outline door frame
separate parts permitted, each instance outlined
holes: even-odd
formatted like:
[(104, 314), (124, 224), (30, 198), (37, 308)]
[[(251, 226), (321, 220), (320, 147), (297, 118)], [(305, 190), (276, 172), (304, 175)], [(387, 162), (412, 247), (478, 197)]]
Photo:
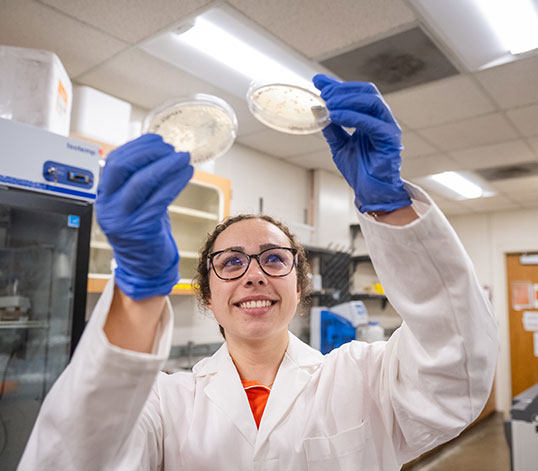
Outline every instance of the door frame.
[(512, 404), (511, 372), (510, 359), (510, 338), (508, 312), (507, 277), (505, 259), (506, 255), (510, 253), (527, 252), (538, 252), (538, 233), (535, 238), (499, 243), (494, 246), (492, 256), (493, 262), (492, 266), (493, 272), (493, 305), (497, 320), (499, 329), (500, 350), (496, 372), (496, 382), (495, 382), (497, 410), (502, 410), (508, 418)]

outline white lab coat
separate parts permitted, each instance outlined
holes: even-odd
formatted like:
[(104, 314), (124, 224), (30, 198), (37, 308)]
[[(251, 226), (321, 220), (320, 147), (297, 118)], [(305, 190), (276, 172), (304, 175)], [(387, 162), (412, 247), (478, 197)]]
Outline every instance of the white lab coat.
[(290, 334), (289, 346), (277, 374), (258, 431), (239, 377), (225, 345), (210, 358), (202, 360), (190, 371), (167, 375), (159, 372), (169, 354), (173, 321), (170, 306), (163, 318), (152, 355), (122, 350), (109, 344), (102, 330), (112, 297), (112, 284), (108, 285), (97, 305), (73, 359), (47, 397), (20, 464), (19, 471), (250, 470), (382, 470), (394, 470), (421, 453), (459, 434), (481, 411), (491, 388), (498, 347), (495, 320), (468, 258), (444, 216), (420, 189), (407, 185), (416, 208), (423, 207), (420, 219), (402, 227), (387, 226), (361, 214), (361, 224), (375, 268), (391, 303), (404, 319), (402, 325), (388, 341), (371, 344), (352, 341), (324, 356)]

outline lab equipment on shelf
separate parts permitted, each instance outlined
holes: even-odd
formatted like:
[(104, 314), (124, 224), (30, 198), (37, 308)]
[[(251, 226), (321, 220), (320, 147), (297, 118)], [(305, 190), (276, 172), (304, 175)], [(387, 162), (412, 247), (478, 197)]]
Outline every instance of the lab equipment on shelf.
[(312, 307), (310, 315), (310, 345), (325, 354), (338, 347), (348, 342), (357, 338), (357, 330), (360, 326), (368, 324), (368, 313), (364, 304), (362, 301), (351, 301), (327, 308), (325, 307)]

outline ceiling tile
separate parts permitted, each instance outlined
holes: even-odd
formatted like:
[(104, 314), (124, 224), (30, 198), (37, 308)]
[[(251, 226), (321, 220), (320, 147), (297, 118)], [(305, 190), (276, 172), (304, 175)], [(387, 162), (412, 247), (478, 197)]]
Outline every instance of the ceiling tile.
[(67, 71), (68, 75), (72, 78), (98, 64), (125, 48), (127, 44), (114, 38), (108, 34), (81, 23), (55, 10), (41, 4), (28, 0), (2, 1), (0, 19), (0, 44), (11, 46), (54, 51), (57, 54)]
[(457, 163), (456, 163), (451, 159), (443, 154), (436, 154), (428, 156), (413, 158), (409, 160), (403, 160), (401, 171), (403, 178), (408, 179), (438, 173), (449, 170), (456, 170), (459, 168)]
[(536, 157), (538, 157), (538, 137), (530, 139), (528, 141), (535, 153)]
[(462, 169), (474, 169), (503, 166), (512, 163), (519, 163), (536, 160), (538, 159), (524, 142), (519, 140), (514, 140), (497, 144), (479, 147), (452, 152), (448, 155), (460, 164)]
[(443, 213), (447, 216), (452, 216), (461, 215), (472, 214), (474, 211), (466, 206), (465, 203), (459, 201), (441, 200), (438, 201), (435, 193), (429, 192), (430, 195), (434, 200)]
[(100, 90), (148, 110), (166, 101), (176, 97), (200, 93), (206, 93), (215, 95), (227, 101), (234, 110), (238, 121), (238, 136), (264, 130), (268, 128), (255, 119), (248, 109), (246, 102), (226, 92), (183, 71), (157, 59), (136, 48), (130, 48), (116, 56), (100, 66), (79, 77), (77, 82)]
[(200, 80), (183, 71), (157, 59), (136, 48), (130, 48), (116, 56), (100, 66), (93, 69), (89, 72), (78, 77), (77, 82), (95, 88), (144, 108), (150, 109), (173, 97), (197, 93), (203, 93), (216, 94), (217, 90), (214, 86)]
[(440, 126), (420, 130), (419, 134), (442, 151), (451, 151), (492, 144), (514, 139), (518, 136), (512, 126), (505, 117), (498, 113), (478, 117)]
[(85, 24), (90, 25), (102, 31), (109, 31), (110, 35), (130, 43), (134, 43), (146, 38), (169, 26), (173, 25), (209, 4), (212, 0), (156, 0), (148, 1), (116, 0), (112, 1), (108, 0), (39, 0), (42, 2), (76, 19)]
[(414, 132), (410, 131), (404, 131), (402, 134), (402, 143), (404, 147), (402, 154), (402, 159), (406, 159), (411, 158), (428, 155), (438, 152), (437, 150)]
[(538, 207), (538, 198), (536, 199), (530, 200), (526, 202), (521, 202), (521, 207), (525, 209), (534, 209)]
[(219, 97), (226, 101), (234, 110), (236, 114), (238, 122), (238, 130), (237, 134), (239, 138), (253, 133), (260, 132), (266, 130), (267, 126), (262, 123), (255, 118), (248, 108), (246, 101), (222, 90), (214, 93)]
[[(538, 104), (515, 109), (507, 111), (507, 114), (510, 120), (514, 123), (516, 127), (524, 136), (529, 137), (538, 135)], [(538, 75), (536, 87), (538, 88)]]
[(386, 95), (386, 99), (397, 119), (412, 129), (434, 126), (488, 113), (496, 110), (491, 101), (480, 89), (471, 78), (464, 76), (457, 76), (438, 81)]
[(519, 178), (515, 178), (497, 181), (492, 181), (488, 183), (493, 187), (511, 198), (516, 195), (522, 193), (538, 191), (538, 176), (534, 175), (534, 176), (523, 177)]
[(465, 201), (465, 206), (477, 212), (492, 212), (505, 210), (510, 209), (515, 209), (520, 208), (520, 204), (512, 201), (505, 196), (499, 195), (485, 198), (481, 198), (469, 199)]
[(339, 171), (333, 161), (329, 149), (321, 151), (313, 152), (298, 156), (295, 156), (286, 160), (286, 161), (305, 168), (312, 169), (322, 169), (327, 170), (340, 175)]
[(244, 136), (238, 138), (238, 143), (242, 144), (270, 155), (283, 158), (327, 149), (328, 145), (312, 135), (301, 136), (288, 134), (272, 130), (266, 127), (264, 131)]
[(250, 0), (229, 0), (227, 1), (274, 35), (309, 58), (319, 59), (323, 56), (327, 56), (362, 42), (369, 42), (376, 37), (414, 22), (416, 17), (403, 0), (341, 0), (329, 3), (325, 0), (275, 0), (268, 2), (257, 2)]
[(538, 206), (538, 188), (531, 188), (526, 190), (518, 191), (510, 193), (510, 199), (526, 207), (533, 206)]
[[(456, 201), (445, 198), (432, 191), (427, 190), (427, 192), (431, 199), (432, 199), (445, 215), (450, 215), (469, 214), (473, 211), (464, 204), (467, 202), (460, 201)], [(420, 187), (420, 183), (415, 183), (419, 185)]]
[(495, 101), (504, 109), (538, 102), (538, 88), (537, 84), (538, 70), (538, 57), (534, 57), (524, 60), (515, 61), (498, 67), (491, 68), (476, 74), (476, 76)]

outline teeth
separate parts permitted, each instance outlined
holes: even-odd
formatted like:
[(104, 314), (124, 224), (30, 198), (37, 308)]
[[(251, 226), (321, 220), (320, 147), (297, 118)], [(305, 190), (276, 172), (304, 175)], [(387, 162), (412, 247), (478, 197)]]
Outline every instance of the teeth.
[(268, 307), (272, 304), (271, 301), (265, 300), (260, 300), (256, 301), (252, 300), (254, 301), (249, 301), (242, 303), (240, 303), (240, 307), (243, 308), (249, 309), (250, 308), (255, 308)]

